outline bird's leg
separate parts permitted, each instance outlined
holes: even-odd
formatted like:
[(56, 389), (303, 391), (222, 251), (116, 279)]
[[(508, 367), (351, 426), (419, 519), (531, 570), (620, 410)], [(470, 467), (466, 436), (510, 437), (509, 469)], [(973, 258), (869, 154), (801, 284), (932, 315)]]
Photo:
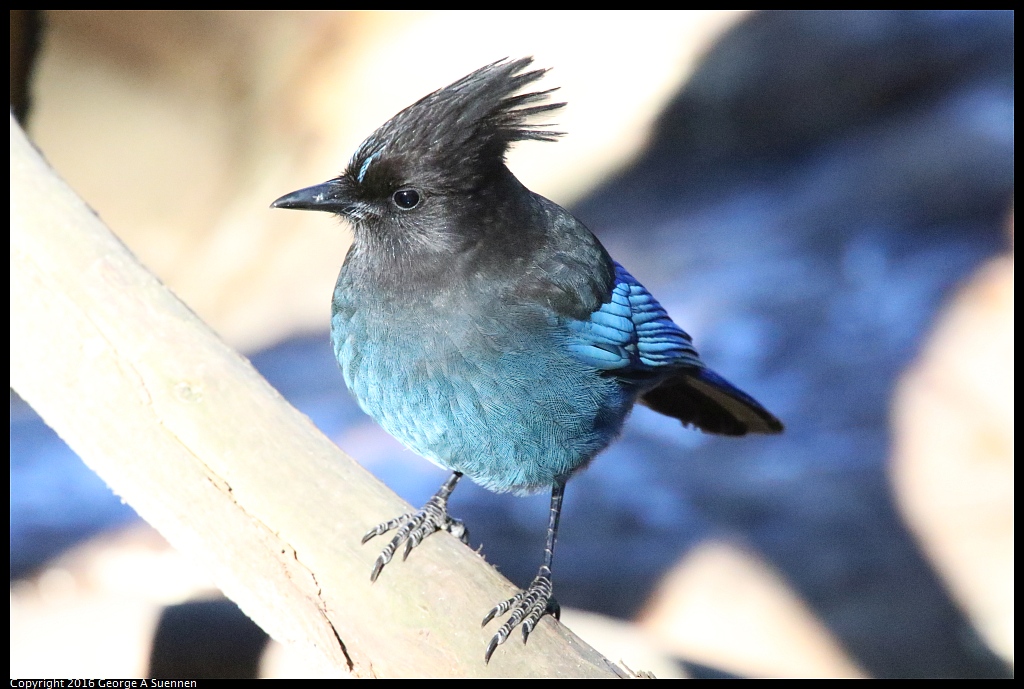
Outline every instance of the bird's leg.
[(451, 517), (447, 511), (447, 502), (458, 481), (462, 476), (462, 472), (454, 472), (422, 509), (412, 513), (408, 513), (380, 524), (367, 532), (362, 539), (363, 544), (375, 537), (397, 528), (397, 533), (377, 558), (371, 574), (371, 581), (375, 581), (383, 568), (390, 561), (402, 542), (406, 543), (403, 560), (407, 558), (412, 549), (418, 545), (423, 539), (438, 530), (445, 530), (460, 539), (463, 543), (468, 544), (468, 531), (462, 521)]
[(485, 625), (498, 615), (502, 615), (511, 610), (511, 615), (492, 638), (485, 652), (485, 663), (488, 662), (495, 649), (509, 637), (513, 629), (521, 623), (524, 644), (543, 615), (551, 613), (557, 620), (560, 616), (560, 606), (552, 596), (552, 562), (565, 486), (565, 481), (560, 481), (552, 487), (550, 512), (544, 560), (536, 576), (528, 588), (494, 607), (483, 620), (482, 625)]

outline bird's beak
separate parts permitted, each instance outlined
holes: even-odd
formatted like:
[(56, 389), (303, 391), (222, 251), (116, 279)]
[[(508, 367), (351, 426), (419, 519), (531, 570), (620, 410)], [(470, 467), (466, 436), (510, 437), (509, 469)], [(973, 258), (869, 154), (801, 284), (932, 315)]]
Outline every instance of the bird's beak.
[(337, 178), (324, 183), (295, 191), (280, 197), (271, 204), (271, 208), (279, 208), (301, 210), (311, 210), (338, 213), (347, 215), (351, 213), (354, 207), (353, 202), (348, 198), (345, 188)]

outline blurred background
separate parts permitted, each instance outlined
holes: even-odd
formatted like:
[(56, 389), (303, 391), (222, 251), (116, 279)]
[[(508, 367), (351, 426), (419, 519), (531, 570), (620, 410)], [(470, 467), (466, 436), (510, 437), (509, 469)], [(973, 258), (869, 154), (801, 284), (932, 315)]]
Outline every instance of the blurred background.
[[(1009, 677), (1013, 666), (1013, 309), (1014, 17), (1012, 12), (258, 12), (11, 11), (11, 106), (47, 159), (139, 258), (340, 446), (414, 505), (431, 496), (446, 474), (403, 448), (363, 414), (345, 390), (328, 342), (329, 299), (351, 232), (331, 215), (269, 211), (273, 198), (338, 174), (362, 139), (402, 107), (478, 67), (503, 57), (533, 55), (568, 105), (556, 118), (566, 136), (556, 144), (519, 144), (508, 165), (527, 186), (574, 211), (691, 335), (705, 360), (786, 422), (783, 436), (740, 439), (706, 437), (641, 407), (635, 411), (621, 438), (568, 487), (557, 556), (555, 589), (569, 625), (613, 660), (666, 677)], [(296, 664), (111, 493), (12, 391), (10, 419), (11, 676), (301, 676), (329, 671)], [(470, 526), (471, 543), (518, 586), (530, 582), (542, 551), (549, 498), (498, 496), (467, 483), (454, 494), (450, 508)]]

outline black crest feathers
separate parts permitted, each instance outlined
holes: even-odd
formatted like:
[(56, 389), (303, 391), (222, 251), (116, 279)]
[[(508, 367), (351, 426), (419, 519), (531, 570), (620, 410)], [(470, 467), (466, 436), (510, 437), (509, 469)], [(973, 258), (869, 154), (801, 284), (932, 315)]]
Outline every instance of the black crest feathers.
[(504, 59), (481, 68), (451, 84), (426, 96), (397, 114), (384, 124), (359, 147), (349, 165), (346, 176), (360, 182), (377, 160), (401, 160), (417, 168), (428, 166), (451, 171), (460, 170), (463, 184), (504, 161), (504, 156), (511, 142), (525, 140), (552, 141), (563, 133), (547, 129), (548, 125), (530, 123), (532, 117), (564, 107), (565, 103), (543, 103), (554, 89), (523, 93), (517, 92), (544, 76), (545, 69), (523, 71), (533, 62), (531, 57), (511, 61)]

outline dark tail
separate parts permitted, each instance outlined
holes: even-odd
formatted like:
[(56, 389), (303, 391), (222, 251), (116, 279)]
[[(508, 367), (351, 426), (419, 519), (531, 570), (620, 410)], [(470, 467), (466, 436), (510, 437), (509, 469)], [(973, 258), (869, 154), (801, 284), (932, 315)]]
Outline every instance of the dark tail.
[(782, 423), (755, 400), (709, 369), (687, 369), (668, 379), (641, 397), (639, 401), (655, 411), (678, 419), (685, 425), (691, 425), (709, 433), (736, 436), (741, 436), (750, 433), (779, 434), (783, 429)]

